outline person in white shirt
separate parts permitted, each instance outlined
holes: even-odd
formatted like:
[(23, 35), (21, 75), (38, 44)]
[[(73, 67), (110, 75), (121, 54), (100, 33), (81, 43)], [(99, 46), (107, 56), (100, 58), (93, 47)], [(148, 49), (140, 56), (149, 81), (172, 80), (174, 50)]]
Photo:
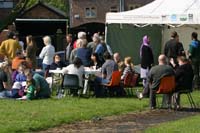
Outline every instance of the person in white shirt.
[(68, 65), (68, 66), (63, 68), (62, 71), (63, 74), (74, 74), (78, 76), (79, 78), (79, 86), (82, 87), (83, 87), (83, 81), (84, 67), (82, 64), (82, 62), (80, 58), (76, 57), (73, 62), (73, 64)]
[(49, 69), (50, 66), (53, 62), (53, 58), (55, 54), (55, 49), (53, 45), (51, 43), (51, 38), (49, 36), (45, 36), (44, 38), (43, 36), (43, 41), (45, 45), (45, 48), (44, 46), (40, 54), (39, 53), (39, 57), (43, 59), (43, 69), (44, 71)]

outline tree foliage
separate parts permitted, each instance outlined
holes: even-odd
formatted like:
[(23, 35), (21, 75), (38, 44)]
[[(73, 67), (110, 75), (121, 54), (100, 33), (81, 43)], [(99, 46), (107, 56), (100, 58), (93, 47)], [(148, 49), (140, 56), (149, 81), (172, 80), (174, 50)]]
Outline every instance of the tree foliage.
[[(65, 12), (68, 12), (69, 6), (68, 7), (69, 3), (68, 5), (68, 0), (40, 0), (40, 1), (51, 5)], [(37, 3), (39, 0), (29, 0), (27, 7), (29, 7)]]

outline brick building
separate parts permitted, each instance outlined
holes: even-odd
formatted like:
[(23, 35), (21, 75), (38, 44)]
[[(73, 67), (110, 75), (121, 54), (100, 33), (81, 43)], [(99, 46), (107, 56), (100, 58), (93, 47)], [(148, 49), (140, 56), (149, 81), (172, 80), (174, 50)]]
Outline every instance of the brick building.
[(0, 0), (0, 20), (4, 20), (10, 13), (13, 8), (19, 1), (20, 0)]
[(75, 33), (81, 30), (86, 31), (91, 36), (94, 32), (98, 32), (102, 33), (104, 32), (105, 22), (105, 16), (107, 12), (115, 12), (131, 10), (137, 8), (153, 1), (154, 0), (69, 0), (70, 8), (70, 28), (72, 28), (72, 31)]

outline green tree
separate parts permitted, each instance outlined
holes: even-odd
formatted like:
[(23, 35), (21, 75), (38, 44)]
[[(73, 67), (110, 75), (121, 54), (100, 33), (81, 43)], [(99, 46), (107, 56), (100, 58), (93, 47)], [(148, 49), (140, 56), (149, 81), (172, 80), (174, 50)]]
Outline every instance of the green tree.
[[(40, 1), (51, 5), (65, 12), (68, 12), (69, 8), (68, 0), (40, 0)], [(39, 0), (29, 0), (27, 7), (29, 7), (37, 3)]]
[(0, 26), (0, 31), (1, 31), (6, 28), (8, 24), (11, 24), (20, 13), (24, 10), (25, 10), (26, 7), (28, 3), (28, 0), (20, 0), (17, 4), (13, 9), (10, 14), (5, 20), (1, 21)]

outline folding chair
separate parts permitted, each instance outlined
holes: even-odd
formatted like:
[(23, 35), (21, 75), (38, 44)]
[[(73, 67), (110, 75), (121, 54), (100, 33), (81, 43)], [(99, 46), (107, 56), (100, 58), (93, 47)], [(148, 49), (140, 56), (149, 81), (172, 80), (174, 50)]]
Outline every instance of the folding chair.
[[(175, 76), (165, 76), (161, 78), (158, 90), (157, 89), (156, 94), (167, 94), (172, 95), (175, 89)], [(158, 102), (158, 99), (157, 100)]]
[(80, 96), (81, 93), (77, 92), (80, 91), (78, 90), (82, 88), (79, 87), (79, 80), (78, 75), (72, 74), (64, 74), (63, 79), (62, 86), (63, 90), (68, 89), (69, 89), (70, 94), (73, 93), (76, 95), (77, 94)]
[[(184, 89), (176, 91), (177, 92), (180, 94), (181, 97), (181, 94), (186, 94), (189, 102), (191, 106), (192, 109), (196, 109), (196, 105), (191, 94), (192, 93), (192, 89)], [(177, 105), (176, 98), (174, 95), (173, 101), (174, 99), (174, 103), (175, 109), (177, 109)]]
[(107, 84), (103, 84), (103, 86), (107, 89), (110, 96), (113, 96), (115, 92), (116, 92), (118, 96), (118, 92), (119, 92), (121, 88), (120, 89), (121, 85), (120, 87), (121, 76), (121, 72), (117, 71), (113, 71), (112, 73), (112, 77), (110, 82)]
[(138, 74), (133, 73), (135, 72), (130, 72), (128, 73), (127, 73), (123, 81), (123, 86), (125, 90), (127, 95), (130, 96), (134, 95), (133, 94), (133, 92), (132, 88), (136, 86), (137, 81), (138, 77)]

